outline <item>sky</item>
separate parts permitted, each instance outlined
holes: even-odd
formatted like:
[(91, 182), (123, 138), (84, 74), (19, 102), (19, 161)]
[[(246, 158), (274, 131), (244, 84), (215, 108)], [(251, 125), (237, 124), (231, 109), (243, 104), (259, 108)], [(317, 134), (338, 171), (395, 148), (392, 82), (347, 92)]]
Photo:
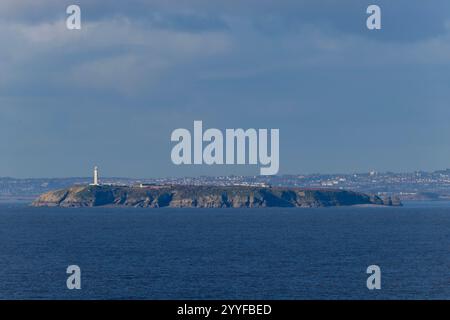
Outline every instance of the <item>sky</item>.
[[(259, 166), (215, 165), (173, 165), (170, 155), (174, 143), (170, 141), (171, 132), (179, 127), (193, 130), (193, 120), (202, 120), (204, 128), (278, 128), (280, 132), (280, 174), (313, 173), (348, 173), (352, 172), (434, 170), (450, 167), (450, 4), (448, 0), (423, 1), (241, 0), (199, 0), (187, 1), (149, 0), (111, 1), (89, 0), (1, 0), (0, 5), (0, 176), (25, 177), (65, 177), (90, 175), (94, 165), (98, 165), (102, 175), (143, 178), (177, 176), (259, 174)], [(82, 30), (66, 29), (66, 7), (74, 3), (81, 7)], [(380, 5), (382, 14), (382, 30), (368, 30), (366, 8), (371, 4)]]

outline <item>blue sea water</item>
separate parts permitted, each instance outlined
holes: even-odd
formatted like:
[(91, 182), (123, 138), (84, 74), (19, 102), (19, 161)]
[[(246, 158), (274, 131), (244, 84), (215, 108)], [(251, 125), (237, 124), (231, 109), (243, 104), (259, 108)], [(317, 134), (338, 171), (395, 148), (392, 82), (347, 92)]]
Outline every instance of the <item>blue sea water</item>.
[[(373, 208), (355, 207), (305, 209), (130, 209), (108, 208), (65, 209), (57, 208), (33, 208), (22, 205), (0, 204), (0, 299), (399, 299), (450, 299), (450, 205), (440, 205)], [(66, 286), (66, 267), (73, 264), (81, 267), (82, 290), (68, 290)], [(366, 268), (373, 263), (381, 267), (381, 290), (368, 290), (366, 286)]]

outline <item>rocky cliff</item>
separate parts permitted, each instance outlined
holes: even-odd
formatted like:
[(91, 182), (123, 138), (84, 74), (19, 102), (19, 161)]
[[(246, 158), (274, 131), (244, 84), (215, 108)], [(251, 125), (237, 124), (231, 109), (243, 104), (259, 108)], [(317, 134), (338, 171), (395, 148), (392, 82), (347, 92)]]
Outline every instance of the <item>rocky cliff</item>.
[(142, 207), (156, 208), (165, 207), (225, 208), (260, 207), (319, 207), (357, 205), (401, 205), (391, 201), (387, 202), (378, 197), (350, 191), (340, 190), (261, 187), (239, 186), (226, 187), (214, 186), (150, 186), (144, 187), (110, 186), (75, 186), (70, 188), (49, 192), (42, 195), (31, 204), (35, 206), (82, 207), (109, 206)]

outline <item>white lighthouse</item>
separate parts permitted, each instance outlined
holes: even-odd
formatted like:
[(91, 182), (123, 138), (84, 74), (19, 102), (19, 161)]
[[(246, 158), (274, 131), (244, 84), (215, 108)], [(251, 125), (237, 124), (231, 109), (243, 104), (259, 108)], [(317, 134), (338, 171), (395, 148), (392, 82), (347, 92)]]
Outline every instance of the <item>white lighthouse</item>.
[(99, 185), (99, 181), (98, 168), (96, 165), (94, 168), (93, 179), (93, 183), (90, 185), (97, 186)]

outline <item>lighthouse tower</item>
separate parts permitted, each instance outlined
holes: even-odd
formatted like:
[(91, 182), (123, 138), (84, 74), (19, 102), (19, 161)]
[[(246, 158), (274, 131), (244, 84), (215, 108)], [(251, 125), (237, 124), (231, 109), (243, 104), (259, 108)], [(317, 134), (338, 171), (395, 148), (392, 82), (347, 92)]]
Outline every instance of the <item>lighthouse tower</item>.
[(97, 186), (99, 185), (99, 181), (98, 168), (96, 165), (94, 168), (93, 181), (94, 182), (90, 185)]

